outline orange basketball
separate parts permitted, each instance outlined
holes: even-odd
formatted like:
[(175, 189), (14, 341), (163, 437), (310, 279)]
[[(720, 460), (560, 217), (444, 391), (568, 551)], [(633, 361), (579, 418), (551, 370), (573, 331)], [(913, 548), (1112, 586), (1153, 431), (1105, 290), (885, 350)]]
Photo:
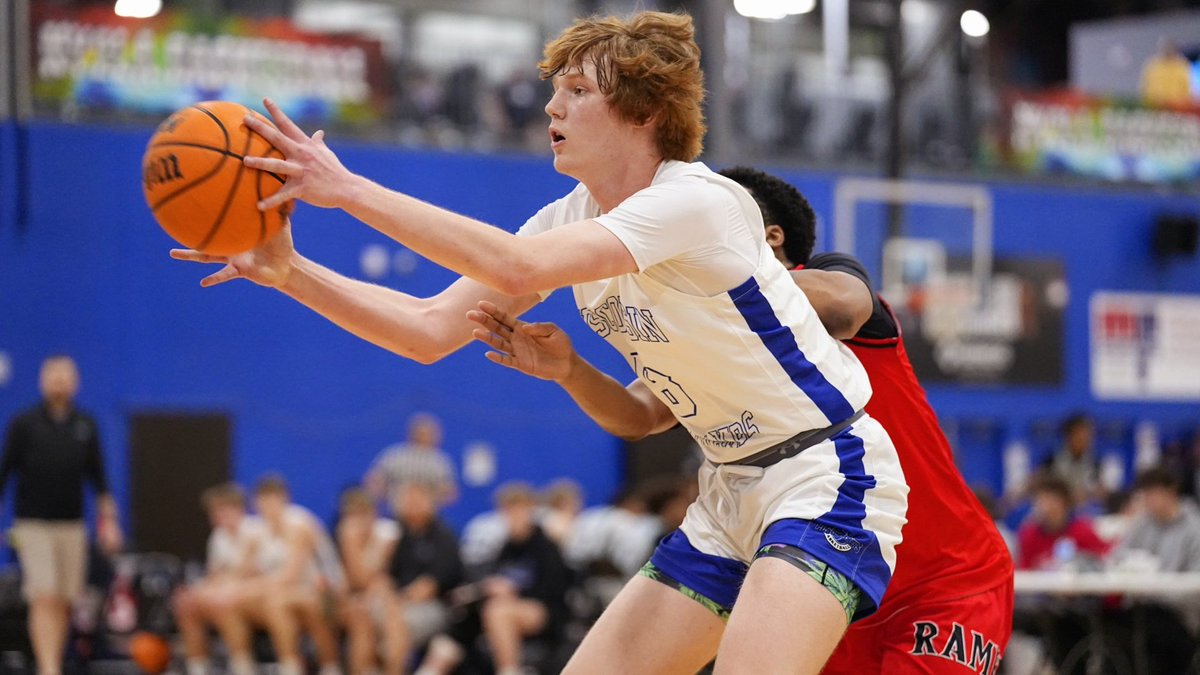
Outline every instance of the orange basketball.
[(130, 638), (129, 645), (130, 659), (143, 671), (151, 675), (158, 675), (166, 670), (170, 662), (170, 651), (167, 642), (160, 636), (146, 632), (136, 632)]
[(243, 121), (246, 114), (260, 115), (237, 103), (217, 101), (198, 103), (175, 112), (162, 122), (149, 142), (143, 160), (143, 185), (145, 198), (156, 220), (168, 234), (183, 246), (215, 255), (231, 255), (250, 250), (276, 233), (285, 221), (284, 208), (266, 212), (257, 210), (257, 202), (275, 193), (283, 184), (284, 176), (245, 167), (241, 159), (247, 155), (283, 157), (262, 135), (250, 131)]

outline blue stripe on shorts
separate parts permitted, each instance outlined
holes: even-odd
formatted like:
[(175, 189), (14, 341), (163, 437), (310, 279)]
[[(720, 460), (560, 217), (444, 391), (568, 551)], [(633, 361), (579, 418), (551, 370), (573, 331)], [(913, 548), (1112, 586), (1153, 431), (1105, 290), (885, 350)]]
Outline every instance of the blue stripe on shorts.
[(864, 527), (866, 511), (863, 501), (866, 491), (877, 486), (874, 476), (865, 473), (863, 460), (865, 453), (863, 441), (851, 433), (852, 427), (834, 437), (835, 450), (839, 461), (839, 470), (845, 477), (831, 511), (813, 520), (789, 518), (770, 523), (760, 540), (760, 547), (775, 544), (795, 546), (811, 554), (845, 576), (862, 590), (869, 602), (861, 602), (854, 620), (868, 616), (877, 609), (891, 578), (892, 572), (882, 555), (878, 540), (873, 532)]
[(747, 565), (739, 561), (701, 552), (692, 545), (683, 531), (677, 529), (661, 540), (649, 561), (665, 574), (684, 586), (729, 610), (733, 607), (748, 569)]

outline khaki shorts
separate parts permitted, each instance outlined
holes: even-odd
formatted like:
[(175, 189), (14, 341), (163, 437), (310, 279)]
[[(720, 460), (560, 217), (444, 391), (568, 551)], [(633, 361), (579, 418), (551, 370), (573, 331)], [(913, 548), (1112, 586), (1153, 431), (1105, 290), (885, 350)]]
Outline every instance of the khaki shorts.
[(12, 542), (20, 562), (23, 578), (23, 592), (27, 600), (49, 595), (71, 600), (81, 593), (85, 581), (87, 557), (87, 533), (82, 521), (55, 521), (18, 519), (12, 527)]

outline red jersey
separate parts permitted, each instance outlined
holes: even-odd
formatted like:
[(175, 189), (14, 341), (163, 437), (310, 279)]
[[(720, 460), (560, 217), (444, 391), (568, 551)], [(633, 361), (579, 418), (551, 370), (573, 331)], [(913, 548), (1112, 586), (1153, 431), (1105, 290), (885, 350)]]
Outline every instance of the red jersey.
[[(902, 544), (897, 547), (895, 571), (876, 617), (887, 618), (895, 609), (920, 600), (946, 600), (982, 592), (1013, 578), (1013, 562), (1006, 545), (990, 517), (964, 481), (953, 460), (952, 451), (908, 359), (899, 323), (883, 299), (878, 297), (875, 313), (859, 335), (844, 342), (862, 363), (870, 379), (873, 392), (865, 411), (883, 425), (894, 443), (910, 491)], [(846, 261), (859, 264), (841, 253), (814, 255), (808, 267), (847, 270)], [(885, 331), (892, 337), (876, 337)]]
[(885, 427), (894, 443), (910, 490), (908, 497), (908, 519), (897, 554), (895, 570), (878, 615), (887, 617), (889, 606), (900, 607), (922, 598), (934, 597), (948, 599), (983, 592), (1013, 577), (1013, 563), (1004, 541), (990, 517), (961, 476), (953, 460), (952, 451), (908, 359), (898, 322), (896, 337), (884, 339), (853, 338), (845, 342), (863, 364), (871, 380), (873, 394), (865, 410)]

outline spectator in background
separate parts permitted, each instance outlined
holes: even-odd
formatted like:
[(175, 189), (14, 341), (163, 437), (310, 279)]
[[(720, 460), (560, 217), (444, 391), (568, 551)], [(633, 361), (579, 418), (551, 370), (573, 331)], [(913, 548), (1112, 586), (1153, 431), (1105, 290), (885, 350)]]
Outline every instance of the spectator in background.
[(622, 584), (634, 575), (647, 561), (663, 530), (660, 521), (650, 513), (643, 490), (626, 487), (617, 495), (612, 504), (585, 509), (579, 516), (574, 527), (563, 548), (564, 555), (569, 564), (590, 578), (598, 576), (619, 578)]
[(590, 603), (589, 612), (595, 618), (612, 601), (623, 586), (648, 560), (663, 532), (661, 521), (649, 511), (643, 490), (626, 487), (617, 495), (612, 504), (590, 508), (580, 513), (562, 549), (566, 560), (581, 580), (582, 596)]
[(1163, 37), (1159, 43), (1159, 52), (1146, 62), (1142, 72), (1141, 87), (1143, 102), (1153, 106), (1176, 106), (1189, 104), (1192, 100), (1191, 81), (1191, 65), (1172, 40)]
[(464, 526), (460, 542), (460, 548), (463, 562), (469, 574), (486, 568), (493, 561), (508, 537), (508, 527), (501, 513), (494, 509), (474, 515)]
[[(1178, 478), (1165, 468), (1152, 468), (1140, 474), (1134, 486), (1142, 512), (1133, 522), (1126, 536), (1113, 553), (1113, 557), (1119, 567), (1140, 572), (1200, 572), (1200, 516), (1194, 504), (1182, 501), (1179, 494), (1180, 486)], [(1144, 624), (1154, 628), (1144, 632), (1147, 643), (1143, 652), (1151, 659), (1150, 673), (1185, 673), (1195, 655), (1197, 628), (1200, 624), (1200, 597), (1174, 595), (1140, 603), (1133, 611), (1142, 613)], [(1125, 615), (1125, 622), (1133, 624), (1133, 616)]]
[(405, 624), (388, 570), (400, 536), (400, 529), (395, 521), (378, 517), (374, 500), (364, 489), (352, 488), (343, 493), (340, 503), (340, 518), (336, 531), (338, 545), (345, 568), (348, 596), (343, 610), (348, 644), (348, 664), (353, 675), (376, 674), (377, 656), (382, 656), (383, 674), (399, 675), (403, 672), (407, 654), (407, 639)]
[(421, 648), (435, 635), (449, 627), (449, 611), (444, 599), (447, 592), (462, 582), (464, 573), (455, 533), (438, 517), (436, 498), (432, 489), (422, 484), (410, 483), (398, 488), (393, 497), (394, 513), (401, 526), (401, 536), (390, 562), (390, 577), (398, 592), (409, 644), (413, 648)]
[(23, 592), (29, 604), (29, 632), (39, 675), (60, 675), (69, 625), (71, 603), (83, 589), (87, 564), (87, 535), (84, 523), (84, 481), (90, 483), (96, 495), (97, 537), (103, 551), (113, 555), (122, 546), (115, 502), (108, 491), (97, 427), (94, 418), (75, 407), (74, 401), (81, 381), (74, 359), (65, 355), (52, 355), (42, 363), (39, 379), (42, 403), (17, 415), (8, 426), (0, 469), (0, 495), (11, 477), (17, 479), (12, 540), (23, 572)]
[[(1074, 497), (1070, 486), (1055, 474), (1043, 474), (1034, 480), (1032, 492), (1032, 509), (1028, 519), (1018, 532), (1019, 546), (1017, 569), (1049, 571), (1074, 568), (1094, 564), (1108, 552), (1110, 546), (1098, 537), (1090, 523), (1074, 514)], [(1073, 648), (1088, 636), (1090, 626), (1086, 616), (1098, 608), (1081, 606), (1080, 602), (1070, 599), (1040, 598), (1025, 598), (1018, 601), (1014, 618), (1014, 630), (1042, 635), (1051, 660), (1061, 675), (1083, 675), (1087, 659), (1077, 659), (1073, 669), (1065, 668)]]
[(1095, 427), (1093, 421), (1086, 414), (1076, 413), (1065, 419), (1061, 427), (1062, 446), (1050, 459), (1047, 467), (1051, 473), (1066, 483), (1072, 491), (1072, 500), (1077, 503), (1096, 498), (1102, 498), (1102, 488), (1099, 478), (1099, 464), (1095, 454)]
[(578, 483), (569, 479), (559, 479), (550, 484), (543, 492), (544, 511), (541, 515), (540, 524), (546, 535), (561, 549), (568, 537), (583, 506), (583, 497), (582, 490)]
[(536, 523), (537, 496), (529, 485), (512, 483), (499, 488), (496, 498), (497, 508), (507, 524), (508, 538), (492, 565), (491, 573), (476, 583), (456, 590), (452, 596), (460, 602), (472, 602), (477, 611), (451, 631), (453, 636), (439, 635), (431, 643), (427, 657), (417, 674), (426, 675), (451, 672), (464, 657), (464, 647), (472, 648), (481, 630), (491, 653), (497, 675), (515, 675), (520, 673), (522, 644), (525, 639), (537, 636), (556, 638), (567, 616), (565, 595), (570, 583), (570, 573), (558, 549)]
[(265, 527), (259, 518), (247, 515), (244, 491), (235, 483), (225, 483), (207, 489), (200, 498), (212, 527), (207, 547), (206, 572), (203, 578), (179, 590), (174, 597), (175, 618), (185, 650), (187, 675), (207, 675), (211, 672), (207, 636), (208, 627), (221, 628), (223, 615), (236, 612), (240, 593), (245, 590), (244, 583), (254, 575), (256, 551), (265, 534)]
[(1089, 521), (1078, 517), (1074, 513), (1074, 494), (1070, 486), (1056, 475), (1044, 475), (1035, 481), (1032, 496), (1032, 510), (1029, 518), (1018, 532), (1019, 550), (1017, 568), (1027, 570), (1051, 570), (1078, 563), (1077, 555), (1098, 559), (1102, 558), (1109, 552), (1109, 545), (1096, 534)]
[(437, 418), (427, 413), (417, 413), (409, 420), (407, 441), (384, 449), (374, 461), (364, 481), (368, 492), (378, 501), (392, 494), (397, 487), (408, 482), (416, 482), (427, 486), (434, 490), (440, 507), (452, 503), (457, 499), (457, 488), (453, 464), (441, 448), (442, 428)]
[(322, 675), (339, 673), (337, 647), (329, 609), (334, 608), (346, 584), (332, 541), (322, 525), (308, 510), (291, 503), (287, 483), (279, 476), (267, 475), (255, 485), (255, 506), (265, 525), (265, 533), (256, 557), (257, 575), (239, 597), (239, 612), (225, 616), (222, 633), (230, 654), (231, 672), (235, 675), (252, 675), (255, 671), (251, 650), (251, 625), (265, 628), (269, 634), (279, 663), (279, 675), (298, 675), (304, 671), (299, 645), (301, 626), (312, 636)]

